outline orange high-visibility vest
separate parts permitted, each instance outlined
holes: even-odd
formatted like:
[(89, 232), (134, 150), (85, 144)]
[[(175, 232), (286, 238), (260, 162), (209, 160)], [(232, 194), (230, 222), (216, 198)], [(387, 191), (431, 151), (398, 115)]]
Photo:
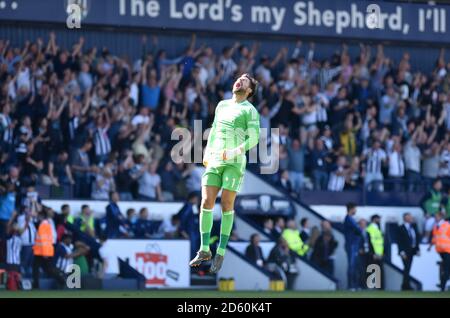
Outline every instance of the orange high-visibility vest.
[(445, 221), (438, 227), (436, 224), (433, 229), (433, 236), (432, 243), (435, 244), (436, 251), (439, 253), (450, 253), (450, 223), (446, 221)]
[(35, 241), (33, 248), (34, 255), (39, 256), (50, 257), (54, 256), (53, 238), (52, 229), (49, 221), (45, 220), (40, 223), (36, 236)]

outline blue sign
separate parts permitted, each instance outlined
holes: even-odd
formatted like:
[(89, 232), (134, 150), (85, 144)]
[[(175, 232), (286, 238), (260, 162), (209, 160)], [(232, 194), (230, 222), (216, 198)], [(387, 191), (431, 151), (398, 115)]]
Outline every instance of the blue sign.
[(35, 21), (60, 23), (69, 28), (87, 25), (95, 25), (162, 28), (167, 29), (197, 30), (219, 32), (248, 33), (371, 39), (450, 43), (450, 6), (443, 5), (414, 4), (377, 1), (340, 1), (324, 0), (318, 1), (272, 0), (65, 0), (1, 0), (0, 5), (0, 20), (18, 21)]

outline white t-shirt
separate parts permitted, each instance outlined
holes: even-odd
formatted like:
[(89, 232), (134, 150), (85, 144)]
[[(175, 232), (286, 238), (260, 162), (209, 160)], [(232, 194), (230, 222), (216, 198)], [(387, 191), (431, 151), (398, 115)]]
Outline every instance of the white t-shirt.
[(420, 149), (416, 146), (412, 145), (409, 141), (405, 146), (404, 152), (405, 162), (405, 166), (407, 170), (411, 170), (420, 173), (421, 167), (421, 154)]
[(139, 194), (143, 195), (147, 197), (154, 198), (156, 199), (156, 190), (157, 186), (161, 184), (161, 179), (159, 175), (157, 174), (153, 174), (153, 175), (146, 171), (139, 179), (138, 181), (139, 185)]
[(139, 115), (134, 116), (131, 122), (133, 126), (136, 126), (140, 124), (148, 124), (149, 122), (149, 117), (138, 114)]
[(401, 153), (395, 152), (391, 152), (389, 155), (389, 176), (394, 177), (404, 177), (405, 167)]
[(137, 106), (139, 101), (139, 87), (137, 83), (133, 82), (130, 86), (130, 91), (129, 96), (133, 101), (133, 106)]
[[(34, 243), (36, 235), (36, 228), (31, 219), (27, 227), (23, 233), (21, 235), (22, 246), (30, 246), (34, 245)], [(26, 218), (25, 214), (21, 214), (23, 215), (18, 216), (17, 222), (20, 229), (21, 229), (25, 228), (26, 222)]]
[(167, 233), (172, 233), (176, 231), (177, 229), (177, 227), (172, 224), (171, 219), (165, 219), (160, 226), (158, 230), (158, 233), (160, 237), (165, 237), (163, 236)]

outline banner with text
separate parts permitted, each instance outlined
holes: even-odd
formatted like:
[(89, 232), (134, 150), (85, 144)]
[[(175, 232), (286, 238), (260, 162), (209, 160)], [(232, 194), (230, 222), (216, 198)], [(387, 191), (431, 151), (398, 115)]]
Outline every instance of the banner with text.
[(83, 28), (83, 25), (97, 25), (192, 30), (289, 35), (362, 38), (367, 39), (400, 40), (450, 43), (450, 6), (373, 1), (338, 1), (324, 0), (320, 1), (272, 0), (121, 0), (48, 0), (43, 1), (31, 0), (5, 0), (0, 2), (0, 20), (53, 22), (60, 23), (69, 28)]
[(111, 240), (106, 241), (99, 251), (102, 258), (106, 260), (107, 267), (104, 271), (108, 274), (119, 274), (118, 258), (128, 262), (132, 267), (145, 276), (146, 280), (145, 284), (146, 288), (185, 288), (190, 286), (190, 269), (188, 265), (190, 258), (190, 242), (186, 240)]

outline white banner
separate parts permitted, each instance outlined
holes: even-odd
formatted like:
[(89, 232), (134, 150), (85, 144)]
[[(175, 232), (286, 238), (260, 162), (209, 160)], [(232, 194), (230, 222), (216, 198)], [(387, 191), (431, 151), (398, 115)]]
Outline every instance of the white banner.
[(190, 242), (187, 240), (107, 240), (100, 250), (101, 257), (105, 260), (107, 265), (104, 273), (111, 274), (119, 274), (119, 268), (118, 258), (129, 262), (130, 265), (146, 277), (146, 288), (185, 288), (190, 286), (190, 269), (188, 265), (190, 258)]

